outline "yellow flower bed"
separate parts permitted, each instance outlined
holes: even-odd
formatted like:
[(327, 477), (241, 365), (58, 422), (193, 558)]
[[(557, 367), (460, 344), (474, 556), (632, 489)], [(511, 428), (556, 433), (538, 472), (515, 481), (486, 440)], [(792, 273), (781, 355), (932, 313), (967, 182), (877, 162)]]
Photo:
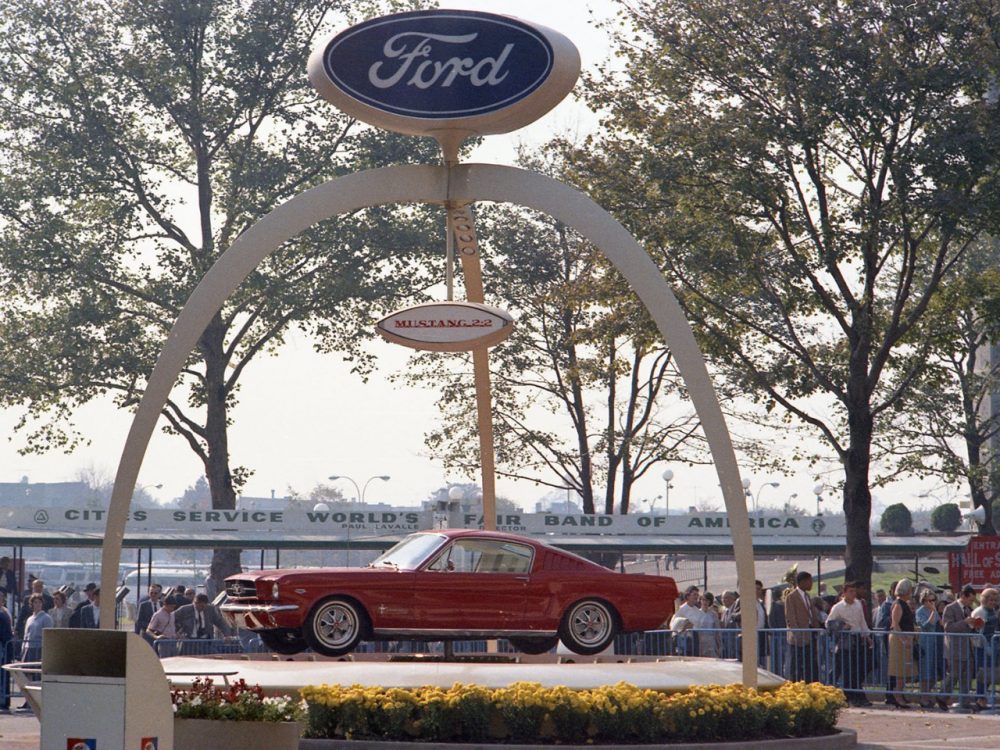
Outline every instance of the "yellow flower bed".
[(326, 685), (304, 687), (301, 693), (308, 705), (307, 737), (322, 738), (473, 742), (572, 743), (657, 743), (675, 741), (745, 740), (823, 734), (834, 730), (839, 709), (846, 704), (841, 690), (816, 683), (786, 683), (775, 691), (760, 692), (740, 686), (700, 686), (681, 693), (664, 693), (623, 683), (589, 690), (573, 690), (563, 687), (546, 688), (536, 683), (521, 682), (499, 690), (459, 684), (449, 689), (430, 687), (411, 689)]

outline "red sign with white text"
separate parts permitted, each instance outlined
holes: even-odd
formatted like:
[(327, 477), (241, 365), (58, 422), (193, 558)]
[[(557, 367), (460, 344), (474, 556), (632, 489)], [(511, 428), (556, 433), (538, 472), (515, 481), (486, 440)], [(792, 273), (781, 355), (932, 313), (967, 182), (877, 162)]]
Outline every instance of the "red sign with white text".
[(970, 584), (978, 589), (993, 585), (1000, 585), (1000, 536), (974, 536), (970, 540), (964, 552), (949, 552), (949, 582), (956, 593), (963, 585)]

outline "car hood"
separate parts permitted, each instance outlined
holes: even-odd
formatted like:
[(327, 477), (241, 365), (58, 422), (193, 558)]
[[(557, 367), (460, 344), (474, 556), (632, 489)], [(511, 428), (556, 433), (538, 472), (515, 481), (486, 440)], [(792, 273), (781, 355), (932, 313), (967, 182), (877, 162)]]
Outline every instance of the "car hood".
[(359, 568), (337, 567), (313, 568), (293, 568), (250, 571), (230, 576), (226, 580), (251, 580), (255, 581), (263, 579), (272, 580), (290, 576), (305, 578), (316, 578), (320, 579), (367, 576), (378, 573), (382, 574), (409, 571), (398, 571), (391, 566), (376, 568)]

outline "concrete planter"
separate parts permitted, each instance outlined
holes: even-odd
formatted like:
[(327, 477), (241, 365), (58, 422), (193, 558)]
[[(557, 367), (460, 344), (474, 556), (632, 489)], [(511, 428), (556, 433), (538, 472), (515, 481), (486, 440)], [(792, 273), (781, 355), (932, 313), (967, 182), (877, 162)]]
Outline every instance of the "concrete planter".
[[(758, 750), (765, 746), (770, 750), (848, 750), (857, 746), (857, 733), (850, 729), (841, 729), (832, 734), (811, 737), (711, 743), (684, 743), (633, 745), (615, 745), (615, 750)], [(298, 750), (593, 750), (609, 745), (533, 745), (468, 743), (385, 742), (362, 740), (301, 739)], [(183, 746), (177, 745), (178, 750)]]
[(302, 730), (303, 724), (296, 722), (260, 722), (195, 719), (174, 719), (174, 749), (179, 750), (220, 750), (220, 748), (238, 748), (242, 750), (297, 750)]

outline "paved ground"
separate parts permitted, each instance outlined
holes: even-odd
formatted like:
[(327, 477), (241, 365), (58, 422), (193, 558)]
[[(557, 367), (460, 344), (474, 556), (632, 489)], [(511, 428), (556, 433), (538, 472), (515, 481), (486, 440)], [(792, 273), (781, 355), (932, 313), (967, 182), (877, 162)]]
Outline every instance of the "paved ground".
[[(996, 747), (1000, 733), (1000, 716), (968, 715), (952, 715), (937, 711), (850, 708), (842, 712), (840, 725), (857, 730), (859, 738), (858, 750), (919, 750), (923, 748), (947, 748), (951, 750), (975, 750)], [(0, 713), (0, 750), (40, 750), (40, 725), (31, 714), (12, 714)]]
[(938, 711), (851, 708), (842, 712), (840, 725), (858, 731), (859, 750), (918, 750), (922, 748), (947, 748), (951, 750), (975, 750), (981, 748), (996, 748), (1000, 731), (1000, 716), (968, 715), (955, 715)]

